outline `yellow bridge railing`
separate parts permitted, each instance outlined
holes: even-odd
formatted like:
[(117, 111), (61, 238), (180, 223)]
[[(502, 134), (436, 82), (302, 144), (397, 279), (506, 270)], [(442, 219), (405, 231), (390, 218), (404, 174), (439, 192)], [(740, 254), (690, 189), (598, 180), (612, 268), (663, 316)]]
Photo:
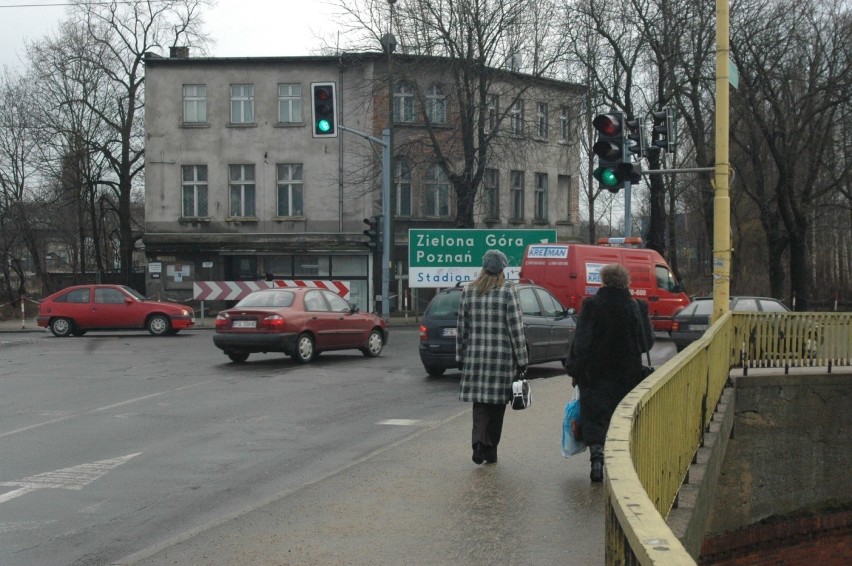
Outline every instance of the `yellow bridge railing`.
[(605, 447), (607, 499), (606, 520), (606, 563), (621, 565), (644, 564), (681, 566), (695, 563), (697, 557), (690, 554), (668, 526), (666, 521), (699, 447), (733, 367), (742, 367), (744, 372), (756, 367), (782, 368), (786, 371), (796, 367), (824, 367), (830, 372), (833, 367), (852, 365), (852, 313), (726, 313), (702, 337), (666, 363), (625, 397), (612, 417)]

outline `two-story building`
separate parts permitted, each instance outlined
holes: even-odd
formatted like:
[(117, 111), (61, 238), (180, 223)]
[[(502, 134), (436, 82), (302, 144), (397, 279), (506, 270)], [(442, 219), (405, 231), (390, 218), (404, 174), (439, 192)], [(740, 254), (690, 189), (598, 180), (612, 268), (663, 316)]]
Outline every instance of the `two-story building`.
[[(363, 310), (376, 310), (378, 261), (364, 244), (364, 219), (381, 213), (381, 148), (353, 132), (337, 129), (337, 137), (315, 138), (311, 121), (311, 83), (334, 83), (338, 123), (380, 139), (392, 115), (393, 156), (392, 181), (393, 224), (391, 310), (422, 308), (428, 295), (403, 302), (399, 297), (411, 297), (406, 281), (409, 228), (456, 228), (457, 195), (445, 168), (435, 159), (435, 142), (450, 165), (463, 160), (463, 143), (480, 143), (458, 137), (463, 105), (477, 104), (457, 92), (458, 84), (448, 71), (447, 59), (395, 56), (389, 81), (387, 54), (365, 53), (332, 56), (237, 58), (191, 58), (186, 48), (173, 48), (169, 59), (152, 55), (146, 58), (145, 155), (145, 251), (148, 259), (147, 292), (184, 300), (192, 298), (194, 281), (317, 280), (349, 282), (349, 299)], [(578, 85), (494, 69), (481, 113), (485, 134), (499, 132), (479, 158), (487, 160), (475, 204), (475, 226), (494, 229), (555, 228), (561, 241), (578, 238), (578, 173), (580, 161), (577, 126), (582, 90)], [(393, 98), (388, 100), (388, 84), (393, 83)]]

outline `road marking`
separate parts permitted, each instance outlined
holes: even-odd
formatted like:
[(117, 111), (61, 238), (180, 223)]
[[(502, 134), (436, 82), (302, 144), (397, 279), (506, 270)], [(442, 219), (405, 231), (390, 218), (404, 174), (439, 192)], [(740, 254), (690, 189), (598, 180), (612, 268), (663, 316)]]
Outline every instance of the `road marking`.
[(79, 416), (89, 415), (105, 411), (126, 405), (181, 391), (213, 382), (215, 380), (207, 380), (205, 381), (176, 388), (135, 398), (83, 412), (72, 414), (13, 430), (4, 433), (0, 433), (0, 438), (2, 438), (34, 429), (64, 421)]
[(16, 498), (39, 489), (58, 489), (79, 490), (101, 477), (113, 469), (127, 462), (142, 453), (135, 453), (121, 457), (89, 463), (35, 475), (16, 481), (0, 482), (0, 487), (14, 487), (19, 488), (0, 495), (0, 503)]
[(404, 426), (431, 426), (435, 424), (435, 423), (431, 421), (427, 421), (408, 419), (387, 419), (378, 422), (377, 425)]

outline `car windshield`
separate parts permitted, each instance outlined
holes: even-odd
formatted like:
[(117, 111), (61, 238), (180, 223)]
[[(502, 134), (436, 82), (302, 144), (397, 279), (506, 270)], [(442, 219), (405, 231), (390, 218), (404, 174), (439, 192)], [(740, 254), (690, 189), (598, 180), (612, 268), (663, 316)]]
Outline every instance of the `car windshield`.
[(244, 307), (288, 307), (293, 304), (295, 295), (292, 291), (258, 291), (250, 294), (238, 302), (235, 308)]
[(456, 317), (461, 296), (461, 292), (451, 292), (447, 293), (440, 293), (433, 298), (427, 310), (426, 315), (438, 318), (445, 318)]
[(701, 300), (695, 302), (695, 308), (692, 314), (696, 316), (707, 316), (711, 315), (713, 308), (713, 300)]

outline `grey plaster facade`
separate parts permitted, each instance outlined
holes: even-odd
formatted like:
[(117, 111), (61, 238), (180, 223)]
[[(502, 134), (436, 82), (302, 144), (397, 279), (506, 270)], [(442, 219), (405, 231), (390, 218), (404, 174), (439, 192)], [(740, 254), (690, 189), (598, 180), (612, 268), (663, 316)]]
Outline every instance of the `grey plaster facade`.
[[(255, 58), (193, 58), (179, 50), (180, 57), (146, 59), (145, 250), (148, 260), (147, 293), (183, 300), (192, 299), (192, 282), (264, 279), (329, 279), (350, 281), (352, 292), (350, 299), (364, 310), (380, 310), (374, 302), (380, 285), (374, 281), (378, 266), (363, 243), (364, 218), (380, 213), (381, 149), (349, 131), (322, 140), (312, 136), (310, 83), (335, 83), (338, 120), (347, 126), (380, 139), (389, 117), (386, 58), (378, 53), (340, 56)], [(561, 241), (578, 237), (578, 180), (580, 153), (576, 128), (581, 91), (576, 85), (513, 74), (504, 86), (524, 82), (522, 125), (530, 135), (503, 135), (488, 157), (500, 198), (489, 214), (479, 196), (476, 205), (476, 227), (501, 229), (524, 228), (555, 228)], [(401, 58), (394, 66), (394, 78), (418, 85), (412, 121), (394, 120), (394, 168), (397, 175), (405, 164), (405, 179), (395, 176), (393, 198), (395, 203), (392, 296), (412, 299), (391, 302), (391, 310), (420, 310), (428, 297), (413, 297), (405, 284), (408, 228), (455, 227), (456, 200), (450, 185), (446, 201), (436, 202), (428, 184), (435, 161), (423, 141), (426, 135), (422, 105), (429, 103), (423, 94), (435, 84), (445, 85), (446, 119), (432, 129), (454, 146), (457, 96), (448, 77), (443, 78), (440, 59)], [(512, 193), (511, 181), (521, 178), (524, 191)], [(282, 104), (291, 112), (280, 114)]]

